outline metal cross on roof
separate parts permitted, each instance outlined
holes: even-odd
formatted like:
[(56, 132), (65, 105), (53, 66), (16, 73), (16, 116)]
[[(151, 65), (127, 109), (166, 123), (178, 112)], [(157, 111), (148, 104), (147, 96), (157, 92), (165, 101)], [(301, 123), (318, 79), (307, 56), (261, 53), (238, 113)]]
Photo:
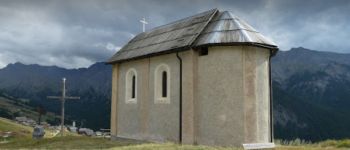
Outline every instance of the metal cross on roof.
[(143, 32), (145, 32), (145, 25), (149, 23), (147, 22), (146, 21), (144, 17), (142, 20), (139, 21), (143, 24)]
[(63, 80), (62, 95), (63, 96), (47, 96), (48, 99), (57, 99), (61, 100), (61, 136), (63, 136), (64, 128), (64, 121), (65, 109), (64, 105), (65, 107), (65, 100), (72, 99), (80, 99), (80, 97), (76, 97), (66, 96), (66, 91), (65, 84), (66, 78), (61, 79)]

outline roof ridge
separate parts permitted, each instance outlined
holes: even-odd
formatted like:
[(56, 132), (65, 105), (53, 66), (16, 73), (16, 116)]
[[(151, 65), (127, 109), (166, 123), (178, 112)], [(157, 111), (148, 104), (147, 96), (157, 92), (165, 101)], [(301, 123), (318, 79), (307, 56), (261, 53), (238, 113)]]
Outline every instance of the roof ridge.
[(252, 30), (246, 29), (227, 29), (223, 30), (213, 30), (208, 32), (204, 32), (200, 34), (207, 34), (215, 32), (220, 32), (233, 31), (237, 31), (244, 30), (249, 32), (260, 33), (260, 32)]
[(192, 47), (195, 42), (203, 32), (214, 17), (219, 11), (217, 11), (219, 10), (215, 8), (214, 10), (213, 8), (214, 11), (210, 17), (207, 21), (204, 26), (198, 33), (196, 36), (197, 37), (191, 38), (193, 39), (189, 42), (189, 46)]

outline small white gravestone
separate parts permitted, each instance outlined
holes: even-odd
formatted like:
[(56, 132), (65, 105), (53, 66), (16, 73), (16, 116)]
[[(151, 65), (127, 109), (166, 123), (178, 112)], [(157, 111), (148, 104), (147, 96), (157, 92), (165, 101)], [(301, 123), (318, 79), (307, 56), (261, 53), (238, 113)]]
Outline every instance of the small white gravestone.
[(256, 149), (267, 149), (274, 148), (275, 146), (275, 144), (273, 143), (251, 143), (247, 144), (243, 144), (243, 148), (247, 150)]

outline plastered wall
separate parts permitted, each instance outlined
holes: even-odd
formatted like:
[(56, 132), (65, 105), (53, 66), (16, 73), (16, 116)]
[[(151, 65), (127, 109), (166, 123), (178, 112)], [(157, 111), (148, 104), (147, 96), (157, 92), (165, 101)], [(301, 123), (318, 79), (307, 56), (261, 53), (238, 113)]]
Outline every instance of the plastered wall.
[(269, 91), (268, 62), (269, 52), (267, 49), (242, 46), (227, 46), (225, 47), (210, 47), (208, 56), (198, 56), (198, 85), (196, 89), (198, 93), (195, 108), (197, 120), (195, 124), (196, 134), (196, 141), (198, 144), (211, 145), (234, 146), (240, 146), (245, 143), (269, 142)]
[[(179, 137), (179, 106), (179, 68), (178, 61), (175, 54), (170, 54), (168, 55), (164, 55), (157, 57), (148, 58), (126, 62), (118, 64), (118, 79), (113, 85), (117, 85), (115, 96), (117, 100), (112, 101), (113, 105), (117, 104), (116, 109), (112, 109), (112, 116), (116, 115), (117, 121), (112, 121), (111, 126), (112, 131), (116, 131), (114, 135), (119, 137), (155, 141), (178, 141)], [(169, 66), (170, 70), (169, 79), (170, 77), (170, 103), (155, 103), (156, 98), (154, 94), (155, 86), (155, 82), (154, 78), (155, 68), (161, 64), (165, 64)], [(136, 103), (126, 103), (125, 98), (126, 91), (125, 88), (126, 81), (125, 83), (126, 72), (131, 68), (135, 69), (137, 73), (137, 91)]]
[[(269, 142), (270, 133), (269, 122), (269, 75), (268, 68), (269, 50), (262, 48), (243, 46), (225, 46), (220, 47), (210, 47), (208, 56), (198, 56), (197, 50), (190, 50), (178, 53), (183, 62), (182, 100), (183, 98), (182, 121), (182, 142), (185, 144), (195, 144), (229, 146), (240, 146), (245, 143)], [(179, 62), (175, 53), (148, 58), (129, 61), (117, 64), (113, 66), (112, 93), (111, 130), (113, 136), (154, 141), (167, 142), (165, 141), (179, 142)], [(159, 104), (155, 103), (155, 82), (154, 78), (155, 68), (161, 64), (165, 64), (169, 66), (170, 70), (170, 103), (166, 104)], [(125, 74), (129, 68), (133, 68), (137, 70), (137, 104), (129, 104), (125, 103)]]

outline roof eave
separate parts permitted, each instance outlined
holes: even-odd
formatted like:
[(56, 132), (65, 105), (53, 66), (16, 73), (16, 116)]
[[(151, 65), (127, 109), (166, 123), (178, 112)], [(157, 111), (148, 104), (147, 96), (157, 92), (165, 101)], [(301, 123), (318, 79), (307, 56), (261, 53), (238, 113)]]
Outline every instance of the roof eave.
[(151, 57), (156, 56), (167, 54), (176, 53), (174, 52), (179, 52), (189, 50), (192, 48), (189, 46), (184, 46), (186, 47), (181, 47), (170, 49), (171, 50), (161, 51), (156, 53), (152, 53), (144, 55), (133, 57), (125, 59), (115, 60), (110, 60), (105, 63), (108, 64), (112, 65), (114, 64), (123, 62), (133, 60), (147, 58)]
[(229, 42), (225, 43), (209, 43), (196, 46), (192, 47), (195, 48), (207, 47), (214, 46), (245, 46), (243, 45), (248, 46), (253, 46), (265, 48), (270, 49), (272, 52), (272, 56), (274, 56), (277, 52), (279, 49), (276, 45), (272, 45), (259, 43), (253, 42)]
[(244, 45), (249, 46), (253, 46), (265, 48), (270, 49), (272, 52), (272, 56), (274, 56), (277, 52), (279, 49), (277, 46), (273, 45), (265, 44), (250, 42), (232, 42), (228, 43), (210, 43), (197, 46), (192, 46), (194, 47), (188, 46), (171, 49), (166, 51), (162, 51), (157, 53), (153, 53), (145, 55), (129, 58), (125, 59), (115, 60), (110, 60), (105, 63), (110, 65), (127, 61), (145, 58), (156, 56), (173, 53), (176, 52), (184, 51), (192, 49), (195, 49), (203, 47), (218, 46), (240, 46)]

